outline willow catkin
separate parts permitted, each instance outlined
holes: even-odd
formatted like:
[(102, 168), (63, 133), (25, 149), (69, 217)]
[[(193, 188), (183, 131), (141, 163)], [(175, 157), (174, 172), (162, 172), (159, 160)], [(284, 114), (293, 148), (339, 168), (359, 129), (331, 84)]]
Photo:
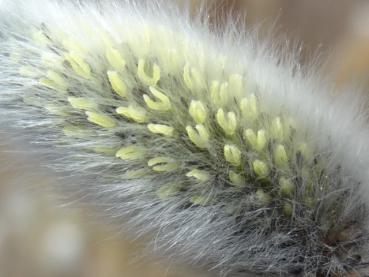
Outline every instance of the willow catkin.
[(210, 31), (202, 12), (193, 18), (162, 1), (134, 2), (74, 3), (70, 1), (4, 1), (0, 2), (0, 98), (1, 128), (15, 135), (19, 134), (37, 144), (49, 167), (64, 173), (64, 177), (77, 176), (67, 187), (105, 210), (107, 215), (116, 218), (138, 234), (152, 234), (155, 248), (181, 259), (207, 267), (220, 274), (245, 273), (289, 276), (295, 274), (306, 276), (341, 276), (346, 273), (360, 272), (367, 262), (368, 139), (367, 126), (358, 101), (340, 98), (332, 99), (328, 96), (332, 89), (322, 81), (316, 67), (301, 68), (292, 53), (285, 52), (271, 41), (262, 43), (253, 34), (240, 32), (230, 20), (221, 35)]

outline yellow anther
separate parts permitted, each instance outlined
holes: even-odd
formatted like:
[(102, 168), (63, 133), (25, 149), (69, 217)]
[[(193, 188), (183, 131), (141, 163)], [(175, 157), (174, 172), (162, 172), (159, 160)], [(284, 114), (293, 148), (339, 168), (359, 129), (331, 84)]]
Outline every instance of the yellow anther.
[(172, 137), (174, 132), (174, 128), (170, 126), (161, 124), (151, 124), (151, 123), (147, 125), (147, 126), (150, 132), (157, 134), (161, 134), (167, 137)]
[(294, 192), (295, 187), (291, 180), (287, 179), (283, 177), (279, 179), (279, 182), (280, 192), (283, 196), (290, 197), (291, 197)]
[(230, 97), (229, 95), (228, 84), (229, 83), (225, 82), (221, 84), (220, 83), (220, 82), (215, 80), (211, 82), (210, 89), (210, 96), (212, 101), (215, 106), (220, 107), (226, 106), (228, 102)]
[(44, 46), (48, 45), (50, 41), (49, 40), (42, 31), (35, 31), (32, 36), (33, 40), (40, 45)]
[(144, 94), (143, 97), (145, 102), (150, 109), (160, 111), (167, 111), (171, 109), (171, 104), (170, 100), (164, 93), (153, 87), (151, 87), (149, 88), (151, 92), (155, 97), (159, 101), (153, 101), (148, 95)]
[(267, 176), (268, 176), (269, 172), (268, 166), (264, 162), (259, 160), (256, 160), (252, 162), (253, 169), (256, 175), (263, 178)]
[(195, 127), (197, 131), (196, 132), (192, 126), (187, 126), (186, 129), (188, 136), (192, 142), (193, 143), (198, 147), (202, 149), (206, 148), (208, 146), (209, 142), (209, 134), (205, 127), (203, 125), (199, 124), (198, 123)]
[(265, 190), (260, 189), (259, 188), (256, 192), (257, 199), (262, 203), (260, 204), (267, 205), (271, 202), (271, 196), (267, 193), (263, 191)]
[(43, 85), (59, 91), (65, 91), (68, 89), (68, 85), (64, 79), (61, 75), (53, 71), (49, 70), (46, 75), (47, 78), (42, 78), (40, 79), (40, 83)]
[(152, 67), (152, 75), (151, 77), (146, 74), (145, 69), (145, 60), (143, 59), (139, 59), (138, 64), (137, 74), (139, 78), (145, 85), (150, 86), (155, 86), (158, 82), (160, 80), (160, 76), (161, 72), (160, 71), (160, 67), (156, 64), (154, 63)]
[(178, 192), (179, 192), (180, 186), (177, 184), (170, 184), (162, 186), (158, 189), (156, 193), (158, 197), (162, 200), (166, 200), (170, 197), (174, 195)]
[(277, 145), (274, 151), (274, 159), (277, 166), (281, 167), (287, 165), (288, 161), (288, 157), (284, 146), (280, 144), (278, 145)]
[(199, 91), (205, 88), (206, 87), (206, 83), (201, 73), (197, 68), (193, 67), (191, 67), (188, 63), (184, 66), (183, 79), (185, 84), (189, 90), (194, 91)]
[(255, 95), (253, 94), (247, 98), (243, 98), (240, 102), (240, 108), (243, 116), (249, 119), (255, 119), (258, 115), (258, 110), (257, 99)]
[(195, 205), (204, 206), (209, 203), (209, 199), (206, 197), (199, 195), (195, 195), (190, 198), (190, 202)]
[(273, 137), (274, 138), (280, 140), (280, 141), (283, 140), (284, 136), (284, 134), (283, 125), (280, 117), (275, 117), (277, 118), (274, 118), (271, 124), (271, 133)]
[(165, 172), (172, 171), (178, 168), (178, 166), (177, 162), (173, 159), (169, 157), (164, 156), (160, 156), (149, 160), (148, 162), (148, 166), (152, 168), (154, 171), (161, 172)]
[(108, 48), (106, 51), (106, 57), (109, 63), (114, 69), (119, 70), (123, 70), (125, 66), (126, 63), (122, 56), (120, 52), (112, 47), (108, 47)]
[(91, 77), (91, 70), (90, 66), (86, 63), (80, 55), (73, 51), (68, 54), (65, 55), (65, 56), (67, 60), (70, 64), (75, 72), (76, 73), (80, 76), (86, 79), (90, 79)]
[(119, 96), (123, 97), (123, 98), (127, 96), (127, 87), (123, 80), (120, 78), (119, 74), (115, 71), (107, 71), (107, 75), (112, 88)]
[(241, 164), (241, 152), (236, 146), (232, 145), (225, 145), (224, 148), (224, 156), (227, 162), (228, 162), (234, 166), (240, 166)]
[(88, 99), (80, 97), (67, 97), (68, 101), (71, 105), (72, 107), (76, 109), (87, 110), (94, 110), (97, 108), (97, 104)]
[(133, 120), (138, 123), (143, 123), (147, 121), (147, 113), (145, 109), (141, 107), (134, 105), (130, 105), (127, 107), (118, 107), (116, 110), (117, 113), (126, 117)]
[(106, 128), (112, 128), (116, 126), (116, 122), (112, 117), (102, 114), (94, 112), (86, 111), (87, 119), (87, 120), (100, 126)]
[(118, 150), (115, 155), (118, 158), (120, 158), (124, 160), (133, 160), (142, 159), (145, 153), (145, 149), (142, 147), (134, 145), (131, 146), (123, 147)]
[(259, 152), (263, 150), (267, 142), (265, 132), (264, 130), (259, 130), (257, 134), (251, 129), (246, 129), (244, 132), (244, 139), (247, 140), (254, 149)]
[(228, 112), (226, 115), (223, 110), (224, 109), (219, 109), (216, 115), (216, 118), (217, 122), (219, 125), (227, 135), (232, 136), (230, 135), (234, 135), (237, 127), (237, 121), (236, 116), (234, 112)]
[(35, 72), (35, 69), (33, 67), (29, 66), (21, 66), (19, 70), (19, 74), (22, 76), (27, 77), (35, 77), (37, 76), (37, 72)]
[(244, 93), (243, 88), (243, 79), (241, 75), (237, 74), (231, 74), (229, 77), (229, 82), (228, 91), (232, 93), (232, 95), (237, 96), (239, 96), (243, 94)]
[(190, 104), (189, 111), (190, 116), (194, 119), (195, 122), (199, 124), (203, 124), (205, 122), (207, 115), (207, 110), (203, 103), (200, 101), (192, 100)]
[(232, 184), (233, 185), (237, 187), (243, 187), (245, 185), (245, 181), (244, 177), (239, 174), (238, 174), (232, 170), (230, 170), (229, 173), (229, 178)]
[(194, 169), (190, 171), (185, 175), (188, 177), (192, 177), (202, 182), (205, 182), (209, 180), (210, 178), (210, 176), (208, 172), (203, 170)]

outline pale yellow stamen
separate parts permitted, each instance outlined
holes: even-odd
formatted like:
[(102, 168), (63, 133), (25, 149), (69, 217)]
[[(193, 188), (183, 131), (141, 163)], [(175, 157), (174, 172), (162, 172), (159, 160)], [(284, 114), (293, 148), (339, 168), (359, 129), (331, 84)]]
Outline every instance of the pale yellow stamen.
[(161, 172), (166, 172), (175, 170), (178, 166), (177, 162), (173, 159), (169, 157), (164, 156), (160, 156), (150, 159), (148, 162), (148, 166), (152, 168), (154, 171)]
[(59, 91), (65, 91), (68, 89), (68, 85), (64, 79), (61, 75), (53, 71), (49, 70), (46, 75), (46, 78), (41, 78), (39, 82), (45, 86), (46, 86)]
[(259, 160), (255, 160), (252, 164), (253, 168), (254, 171), (257, 176), (261, 177), (265, 177), (269, 174), (269, 170), (267, 164)]
[(125, 61), (122, 56), (120, 52), (112, 47), (108, 47), (108, 48), (106, 51), (106, 57), (109, 63), (114, 69), (119, 70), (123, 70), (125, 66)]
[(233, 185), (237, 187), (244, 187), (245, 183), (245, 181), (244, 177), (239, 174), (238, 174), (232, 170), (230, 170), (229, 173), (229, 178), (232, 184)]
[(87, 120), (100, 126), (106, 128), (112, 128), (116, 126), (116, 122), (112, 117), (94, 112), (86, 111), (88, 112), (85, 112), (88, 118), (87, 119)]
[(277, 117), (273, 119), (271, 126), (271, 133), (274, 138), (280, 140), (278, 141), (282, 141), (284, 137), (284, 134), (283, 125), (280, 117)]
[(186, 129), (188, 136), (193, 143), (198, 147), (202, 149), (206, 148), (208, 146), (209, 140), (209, 134), (205, 127), (203, 125), (199, 124), (195, 126), (195, 127), (197, 131), (191, 126), (187, 126)]
[(97, 104), (93, 102), (88, 99), (80, 97), (67, 97), (68, 101), (71, 105), (72, 107), (76, 109), (89, 110), (93, 110), (97, 109)]
[(115, 156), (124, 160), (133, 160), (142, 159), (145, 153), (145, 149), (142, 147), (134, 145), (130, 146), (120, 148), (116, 153)]
[(203, 170), (194, 169), (190, 171), (185, 175), (188, 177), (192, 177), (202, 182), (205, 182), (209, 180), (210, 178), (210, 176), (208, 172)]
[(160, 111), (167, 111), (171, 109), (171, 104), (170, 100), (164, 93), (153, 87), (151, 87), (149, 88), (152, 94), (156, 97), (158, 101), (153, 101), (148, 95), (144, 94), (143, 97), (145, 102), (150, 109)]
[(245, 118), (255, 120), (258, 115), (258, 109), (256, 96), (253, 94), (247, 98), (243, 98), (240, 103), (240, 107), (242, 114)]
[(226, 82), (220, 84), (220, 82), (216, 80), (215, 80), (211, 82), (210, 89), (210, 96), (213, 103), (216, 107), (224, 107), (228, 103), (230, 96), (229, 97), (228, 83)]
[(90, 79), (91, 77), (91, 70), (90, 66), (86, 63), (80, 55), (73, 51), (68, 54), (65, 55), (65, 56), (67, 60), (70, 64), (75, 72), (76, 73), (80, 76), (86, 79)]
[(224, 156), (227, 162), (228, 162), (234, 166), (240, 166), (241, 162), (241, 152), (236, 146), (232, 145), (225, 145), (224, 148)]
[(115, 71), (108, 71), (107, 74), (108, 78), (112, 88), (117, 94), (123, 98), (125, 98), (127, 95), (127, 87), (123, 80), (120, 78), (119, 74)]
[(230, 135), (234, 135), (237, 127), (237, 121), (236, 116), (234, 112), (228, 112), (226, 115), (223, 110), (224, 109), (219, 109), (216, 115), (216, 118), (217, 122), (219, 125), (227, 135), (232, 136)]
[(201, 73), (197, 68), (193, 67), (192, 67), (187, 63), (184, 68), (183, 76), (184, 82), (188, 89), (189, 89), (194, 92), (196, 91), (197, 92), (202, 90), (206, 87), (206, 83)]
[(276, 165), (282, 167), (282, 166), (286, 166), (288, 162), (288, 157), (284, 146), (280, 144), (276, 146), (274, 153), (274, 158)]
[(135, 105), (131, 105), (127, 107), (118, 107), (116, 110), (117, 113), (126, 117), (133, 120), (138, 123), (143, 123), (147, 121), (148, 119), (146, 110), (143, 108)]
[(167, 137), (172, 137), (174, 132), (174, 128), (173, 127), (161, 124), (148, 124), (147, 126), (150, 132), (157, 134), (161, 134)]
[(158, 197), (162, 200), (167, 200), (169, 197), (174, 195), (179, 191), (180, 187), (178, 184), (169, 184), (161, 187), (160, 188), (156, 193)]
[(203, 124), (205, 122), (207, 115), (207, 110), (204, 105), (201, 101), (192, 100), (190, 104), (189, 111), (190, 116), (194, 119), (195, 122), (199, 124)]
[(253, 148), (254, 149), (259, 152), (263, 150), (267, 142), (266, 136), (265, 134), (265, 130), (259, 130), (257, 134), (251, 129), (246, 129), (244, 132), (244, 139), (248, 141)]
[(152, 75), (151, 77), (146, 74), (145, 69), (145, 60), (143, 59), (139, 59), (138, 65), (137, 74), (139, 78), (145, 85), (150, 86), (155, 86), (158, 82), (160, 80), (160, 76), (161, 72), (160, 71), (160, 67), (156, 64), (154, 63), (152, 66)]

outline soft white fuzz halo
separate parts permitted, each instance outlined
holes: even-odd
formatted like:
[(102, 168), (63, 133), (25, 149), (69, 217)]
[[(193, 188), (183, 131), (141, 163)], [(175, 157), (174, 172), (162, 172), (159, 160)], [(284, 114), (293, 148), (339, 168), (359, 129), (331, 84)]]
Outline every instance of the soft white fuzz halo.
[(301, 68), (294, 53), (283, 51), (271, 41), (264, 43), (256, 40), (255, 36), (238, 30), (230, 19), (221, 35), (211, 32), (202, 11), (193, 18), (164, 1), (84, 3), (51, 0), (29, 1), (0, 1), (0, 98), (1, 128), (13, 134), (20, 134), (39, 146), (48, 166), (64, 174), (66, 181), (71, 176), (78, 176), (80, 181), (68, 184), (68, 190), (80, 193), (87, 199), (104, 207), (108, 215), (120, 219), (136, 233), (153, 235), (155, 248), (195, 264), (205, 266), (221, 274), (236, 273), (267, 274), (271, 275), (336, 276), (354, 272), (360, 274), (367, 263), (367, 211), (369, 171), (368, 129), (363, 110), (356, 98), (332, 97), (334, 90), (322, 80), (319, 70), (312, 65)]

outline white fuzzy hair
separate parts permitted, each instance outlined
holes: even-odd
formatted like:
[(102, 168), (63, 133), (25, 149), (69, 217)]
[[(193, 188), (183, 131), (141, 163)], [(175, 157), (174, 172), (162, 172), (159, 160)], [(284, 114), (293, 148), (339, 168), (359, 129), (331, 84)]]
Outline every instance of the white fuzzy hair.
[[(221, 274), (245, 274), (323, 276), (340, 276), (351, 271), (359, 274), (368, 262), (367, 229), (369, 177), (369, 137), (365, 111), (354, 90), (339, 96), (314, 63), (302, 68), (294, 51), (272, 41), (259, 42), (255, 33), (241, 31), (232, 20), (227, 21), (221, 33), (210, 29), (203, 9), (192, 18), (187, 11), (180, 10), (167, 1), (74, 1), (39, 0), (35, 1), (1, 0), (0, 5), (0, 109), (2, 130), (31, 142), (44, 158), (46, 165), (62, 175), (68, 191), (97, 205), (137, 234), (151, 234), (155, 249)], [(265, 139), (256, 131), (266, 131)], [(140, 74), (140, 61), (146, 68)], [(223, 84), (227, 94), (222, 94)]]

